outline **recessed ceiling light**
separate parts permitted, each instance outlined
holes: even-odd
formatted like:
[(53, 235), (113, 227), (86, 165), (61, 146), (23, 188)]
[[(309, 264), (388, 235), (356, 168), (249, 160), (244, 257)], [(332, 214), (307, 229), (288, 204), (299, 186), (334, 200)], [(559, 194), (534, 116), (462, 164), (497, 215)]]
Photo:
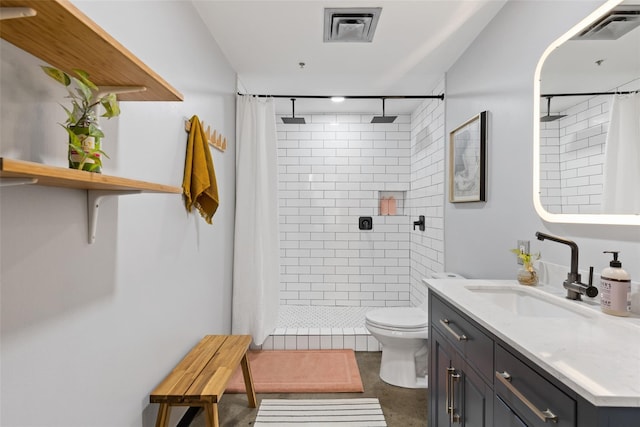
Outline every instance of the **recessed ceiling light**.
[(330, 98), (332, 99), (331, 100), (336, 103), (340, 103), (344, 101), (345, 99), (345, 97), (341, 96), (334, 96)]

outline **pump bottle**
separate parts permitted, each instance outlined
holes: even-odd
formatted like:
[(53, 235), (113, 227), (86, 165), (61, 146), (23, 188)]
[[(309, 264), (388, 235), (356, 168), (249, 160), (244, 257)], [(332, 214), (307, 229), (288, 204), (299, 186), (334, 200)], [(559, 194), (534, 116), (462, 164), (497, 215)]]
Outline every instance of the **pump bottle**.
[(630, 293), (631, 295), (631, 288), (630, 284), (631, 280), (630, 275), (622, 268), (622, 264), (618, 259), (619, 251), (606, 251), (603, 253), (609, 253), (613, 254), (613, 259), (610, 263), (610, 267), (603, 269), (601, 273), (601, 284), (600, 288), (601, 302), (601, 310), (605, 313), (618, 316), (628, 316), (630, 312), (631, 302)]

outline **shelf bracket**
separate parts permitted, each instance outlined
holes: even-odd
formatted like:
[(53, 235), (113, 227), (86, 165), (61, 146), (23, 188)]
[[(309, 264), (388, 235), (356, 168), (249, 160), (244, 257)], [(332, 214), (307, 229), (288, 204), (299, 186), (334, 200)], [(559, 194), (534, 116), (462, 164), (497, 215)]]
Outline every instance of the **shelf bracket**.
[(95, 243), (98, 215), (101, 201), (105, 197), (117, 196), (142, 193), (140, 190), (87, 190), (87, 202), (89, 226), (89, 244)]
[(36, 16), (37, 12), (33, 9), (28, 7), (0, 7), (0, 20), (5, 20), (10, 19), (30, 17)]
[(5, 187), (23, 185), (35, 184), (39, 181), (35, 178), (2, 177), (0, 180), (0, 187)]
[(144, 86), (100, 86), (95, 94), (96, 98), (100, 98), (105, 95), (109, 93), (120, 94), (130, 93), (143, 92), (148, 89)]

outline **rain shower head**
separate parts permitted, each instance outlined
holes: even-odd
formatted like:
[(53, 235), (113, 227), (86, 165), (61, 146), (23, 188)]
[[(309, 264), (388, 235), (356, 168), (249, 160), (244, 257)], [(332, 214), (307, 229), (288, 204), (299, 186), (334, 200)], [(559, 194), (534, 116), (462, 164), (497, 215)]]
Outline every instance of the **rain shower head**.
[(306, 124), (305, 118), (301, 117), (295, 117), (295, 98), (291, 98), (292, 104), (292, 117), (283, 117), (281, 118), (284, 124)]
[(306, 122), (304, 118), (302, 117), (282, 117), (282, 120), (284, 124), (306, 124)]
[(386, 116), (382, 115), (384, 116), (374, 116), (371, 121), (371, 123), (393, 123), (397, 117), (398, 116)]
[(547, 116), (542, 116), (540, 119), (541, 122), (551, 122), (557, 120), (561, 118), (566, 117), (566, 115), (545, 115)]
[(374, 116), (371, 121), (371, 123), (393, 123), (397, 117), (398, 116), (386, 116), (385, 113), (385, 98), (382, 98), (382, 116)]
[(542, 116), (540, 119), (541, 122), (551, 122), (557, 120), (561, 118), (566, 117), (566, 115), (552, 115), (550, 114), (550, 110), (551, 96), (547, 96), (547, 114), (546, 116)]

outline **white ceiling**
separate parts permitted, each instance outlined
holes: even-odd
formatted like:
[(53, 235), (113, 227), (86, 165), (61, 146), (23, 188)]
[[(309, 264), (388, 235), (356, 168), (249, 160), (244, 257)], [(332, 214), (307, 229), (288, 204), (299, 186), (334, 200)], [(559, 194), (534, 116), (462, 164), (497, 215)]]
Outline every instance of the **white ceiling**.
[[(254, 94), (287, 95), (368, 95), (426, 95), (508, 0), (386, 0), (346, 0), (342, 1), (296, 0), (281, 1), (259, 0), (192, 0), (200, 15), (238, 76), (242, 92)], [(323, 43), (324, 7), (383, 7), (372, 43)], [(339, 112), (381, 113), (382, 104), (380, 100), (347, 100), (341, 104), (333, 104), (328, 100), (297, 99), (295, 115), (326, 111)], [(386, 115), (410, 113), (420, 101), (400, 100), (386, 100)], [(291, 102), (287, 99), (281, 99), (276, 103), (277, 113), (291, 115)]]

